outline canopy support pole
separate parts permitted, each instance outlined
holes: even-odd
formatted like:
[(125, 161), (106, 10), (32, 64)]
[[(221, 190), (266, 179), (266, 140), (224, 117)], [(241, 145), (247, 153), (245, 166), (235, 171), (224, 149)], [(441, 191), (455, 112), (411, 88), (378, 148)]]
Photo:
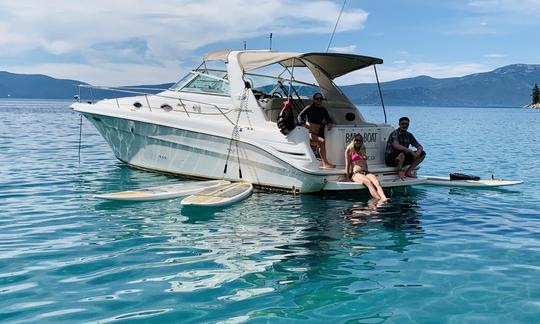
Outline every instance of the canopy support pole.
[(376, 64), (373, 64), (374, 69), (377, 83), (379, 93), (382, 106), (384, 115), (384, 122), (387, 123), (387, 117), (384, 102), (381, 89), (380, 84), (376, 67)]

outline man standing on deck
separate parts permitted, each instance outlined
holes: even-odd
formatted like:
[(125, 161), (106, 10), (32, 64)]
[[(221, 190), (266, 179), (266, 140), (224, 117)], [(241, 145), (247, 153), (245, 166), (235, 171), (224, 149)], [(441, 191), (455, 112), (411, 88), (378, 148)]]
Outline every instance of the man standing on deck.
[[(403, 180), (406, 177), (416, 177), (412, 172), (424, 159), (426, 155), (422, 147), (411, 133), (407, 131), (410, 122), (408, 117), (401, 117), (399, 120), (399, 127), (390, 134), (386, 147), (385, 156), (385, 162), (387, 166), (398, 167), (398, 177)], [(407, 165), (410, 165), (406, 171), (404, 172), (402, 168)], [(416, 148), (416, 151), (409, 149), (410, 144), (411, 145)]]
[(336, 166), (328, 161), (326, 153), (325, 140), (325, 128), (330, 130), (332, 126), (332, 120), (322, 102), (325, 99), (321, 93), (318, 92), (313, 95), (313, 103), (303, 109), (298, 116), (298, 122), (309, 130), (310, 145), (314, 148), (319, 150), (319, 153), (323, 163), (322, 168), (335, 168)]

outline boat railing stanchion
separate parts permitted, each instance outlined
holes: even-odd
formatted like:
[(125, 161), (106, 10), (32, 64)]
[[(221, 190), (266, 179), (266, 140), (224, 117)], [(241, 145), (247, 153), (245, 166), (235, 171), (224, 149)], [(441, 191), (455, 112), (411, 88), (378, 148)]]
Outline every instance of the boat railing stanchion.
[(225, 113), (216, 105), (212, 105), (230, 122), (234, 127), (235, 124), (229, 117), (225, 115)]
[(178, 106), (179, 105), (182, 106), (187, 116), (190, 117), (189, 112), (187, 110), (186, 106), (183, 102), (181, 98), (178, 98), (179, 102)]
[(80, 102), (81, 98), (81, 87), (80, 83), (77, 87), (77, 93), (76, 98), (77, 102)]
[(148, 98), (148, 94), (144, 94), (148, 107), (150, 111), (152, 111), (150, 105)]

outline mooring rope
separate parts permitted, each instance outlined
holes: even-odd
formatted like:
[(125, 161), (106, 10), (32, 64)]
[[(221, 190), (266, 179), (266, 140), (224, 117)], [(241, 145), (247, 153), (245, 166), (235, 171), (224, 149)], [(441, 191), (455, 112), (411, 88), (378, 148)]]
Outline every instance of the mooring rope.
[(81, 155), (81, 151), (82, 133), (82, 127), (83, 117), (81, 113), (80, 115), (79, 132), (78, 149), (78, 163), (80, 168)]
[(240, 159), (240, 155), (238, 143), (239, 139), (239, 131), (238, 126), (240, 117), (242, 110), (247, 109), (247, 94), (248, 88), (246, 87), (242, 96), (236, 122), (234, 125), (229, 144), (226, 161), (223, 173), (224, 178), (227, 172), (228, 162), (230, 155), (232, 144), (234, 140), (235, 143), (237, 159), (239, 175), (239, 178), (242, 179), (242, 175)]

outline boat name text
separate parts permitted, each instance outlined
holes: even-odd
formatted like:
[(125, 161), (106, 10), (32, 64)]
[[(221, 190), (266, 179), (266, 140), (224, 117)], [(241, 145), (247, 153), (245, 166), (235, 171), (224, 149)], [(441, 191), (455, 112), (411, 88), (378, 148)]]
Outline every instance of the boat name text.
[(346, 133), (345, 136), (345, 142), (348, 143), (352, 142), (353, 138), (358, 134), (359, 134), (363, 136), (364, 143), (373, 143), (377, 142), (377, 132), (372, 132), (356, 133), (352, 132), (354, 133)]

